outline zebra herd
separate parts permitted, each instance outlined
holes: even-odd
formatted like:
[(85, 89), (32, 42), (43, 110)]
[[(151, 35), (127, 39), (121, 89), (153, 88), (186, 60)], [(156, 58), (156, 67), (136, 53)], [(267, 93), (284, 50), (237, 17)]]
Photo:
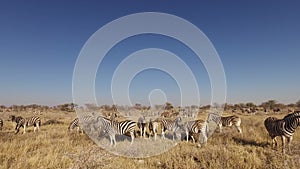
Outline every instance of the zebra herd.
[[(159, 129), (160, 129), (161, 137), (163, 140), (166, 139), (166, 132), (171, 132), (173, 141), (176, 139), (181, 138), (180, 130), (186, 134), (186, 141), (189, 142), (189, 136), (191, 137), (194, 143), (195, 143), (194, 135), (199, 134), (199, 138), (198, 141), (200, 141), (201, 135), (203, 139), (203, 143), (207, 142), (207, 130), (208, 125), (206, 120), (201, 119), (189, 121), (182, 123), (182, 118), (178, 117), (174, 119), (165, 119), (167, 118), (152, 120), (151, 118), (148, 123), (143, 115), (135, 122), (131, 120), (118, 121), (113, 118), (108, 118), (101, 116), (92, 116), (88, 115), (80, 118), (74, 118), (69, 125), (68, 130), (73, 131), (76, 127), (77, 131), (82, 131), (83, 126), (87, 126), (88, 125), (93, 126), (97, 126), (105, 133), (107, 133), (110, 139), (110, 144), (116, 146), (116, 140), (115, 135), (121, 135), (130, 134), (131, 140), (131, 144), (133, 143), (136, 133), (136, 129), (140, 130), (139, 131), (140, 137), (146, 138), (147, 132), (149, 137), (153, 136), (156, 142)], [(231, 116), (227, 117), (223, 117), (220, 119), (219, 126), (230, 126), (234, 125), (238, 130), (240, 134), (242, 132), (240, 127), (241, 119), (237, 116)], [(88, 127), (84, 129), (91, 128)]]
[[(161, 129), (161, 138), (165, 140), (165, 134), (167, 131), (172, 133), (173, 139), (174, 141), (177, 131), (182, 130), (185, 132), (187, 142), (190, 135), (194, 143), (195, 141), (194, 134), (199, 134), (199, 141), (200, 139), (200, 134), (204, 139), (205, 144), (207, 141), (207, 126), (208, 120), (202, 120), (200, 119), (186, 122), (181, 124), (182, 120), (180, 116), (173, 120), (169, 119), (151, 120), (147, 123), (144, 116), (140, 117), (137, 122), (130, 120), (118, 121), (113, 118), (107, 118), (102, 116), (88, 115), (81, 118), (76, 118), (72, 120), (68, 128), (72, 132), (76, 127), (77, 131), (82, 131), (82, 129), (90, 129), (97, 131), (100, 125), (101, 130), (109, 136), (111, 145), (116, 145), (116, 135), (121, 135), (130, 134), (131, 138), (131, 144), (133, 143), (135, 136), (136, 128), (138, 127), (140, 131), (140, 136), (145, 138), (147, 128), (149, 132), (148, 135), (154, 137), (155, 142), (157, 138), (158, 130)], [(277, 136), (281, 137), (282, 143), (282, 152), (285, 153), (285, 143), (287, 138), (289, 154), (291, 151), (290, 146), (296, 129), (300, 124), (300, 111), (294, 111), (296, 112), (286, 115), (282, 120), (275, 117), (269, 117), (264, 120), (264, 125), (268, 133), (272, 140), (272, 147), (277, 147), (278, 145), (276, 138)], [(24, 135), (26, 132), (26, 128), (32, 126), (34, 127), (34, 132), (40, 129), (41, 123), (40, 117), (36, 116), (25, 118), (18, 116), (10, 115), (10, 120), (16, 123), (15, 132), (17, 134), (22, 126)], [(231, 116), (221, 117), (218, 119), (214, 119), (219, 128), (220, 132), (222, 132), (222, 127), (228, 127), (233, 126), (237, 129), (238, 133), (242, 133), (241, 124), (241, 118), (235, 115)], [(3, 127), (4, 121), (0, 118), (0, 131)]]

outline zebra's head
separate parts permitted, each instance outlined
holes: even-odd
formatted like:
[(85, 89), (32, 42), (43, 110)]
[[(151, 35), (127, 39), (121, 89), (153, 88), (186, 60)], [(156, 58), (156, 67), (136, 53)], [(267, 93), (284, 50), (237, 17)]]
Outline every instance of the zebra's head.
[(175, 121), (177, 122), (175, 123), (179, 123), (183, 120), (182, 119), (181, 117), (177, 117)]
[(15, 115), (9, 115), (9, 120), (14, 121), (15, 121), (16, 117)]
[(219, 124), (221, 119), (221, 116), (215, 113), (209, 113), (207, 120), (207, 122), (211, 122), (212, 121), (216, 123), (217, 124)]

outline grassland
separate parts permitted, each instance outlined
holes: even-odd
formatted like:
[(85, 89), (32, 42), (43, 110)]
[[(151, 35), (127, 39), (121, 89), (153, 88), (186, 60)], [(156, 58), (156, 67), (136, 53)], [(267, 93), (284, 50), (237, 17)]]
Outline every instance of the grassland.
[[(271, 141), (263, 125), (264, 120), (268, 115), (239, 115), (242, 119), (242, 125), (243, 135), (239, 135), (235, 128), (225, 128), (222, 134), (215, 132), (209, 139), (207, 144), (199, 147), (191, 142), (187, 143), (183, 141), (169, 151), (159, 155), (147, 158), (129, 158), (117, 156), (106, 151), (99, 147), (85, 134), (69, 133), (67, 129), (69, 123), (76, 115), (75, 113), (55, 112), (51, 112), (40, 115), (43, 121), (54, 119), (64, 123), (42, 126), (40, 132), (34, 133), (31, 126), (26, 134), (14, 134), (14, 123), (7, 121), (9, 114), (1, 114), (1, 118), (5, 120), (4, 128), (0, 133), (0, 168), (132, 168), (196, 168), (241, 168), (245, 169), (250, 168), (298, 168), (300, 165), (300, 129), (295, 133), (292, 145), (292, 152), (282, 156), (281, 149), (275, 150), (271, 148)], [(285, 114), (273, 115), (282, 119)], [(29, 116), (30, 114), (23, 113), (22, 116)], [(200, 116), (205, 117), (205, 115)]]

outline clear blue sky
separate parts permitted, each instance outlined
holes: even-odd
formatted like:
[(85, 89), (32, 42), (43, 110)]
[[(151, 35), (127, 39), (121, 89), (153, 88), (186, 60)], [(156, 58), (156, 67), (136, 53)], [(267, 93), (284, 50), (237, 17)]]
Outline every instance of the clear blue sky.
[[(72, 101), (72, 76), (77, 57), (84, 44), (92, 34), (104, 25), (113, 20), (126, 15), (139, 12), (164, 12), (179, 16), (191, 22), (204, 32), (214, 45), (222, 61), (225, 71), (227, 83), (227, 99), (228, 103), (247, 102), (259, 103), (271, 99), (286, 103), (295, 102), (300, 99), (300, 3), (296, 1), (250, 1), (246, 2), (234, 1), (211, 1), (207, 2), (190, 1), (186, 2), (170, 1), (118, 1), (107, 3), (92, 1), (86, 2), (76, 1), (0, 1), (0, 104), (8, 105), (15, 104), (38, 104), (53, 105)], [(196, 74), (203, 105), (210, 99), (210, 86), (208, 77), (202, 63), (194, 57), (185, 57), (185, 55), (194, 55), (186, 46), (171, 38), (155, 35), (146, 35), (128, 38), (114, 47), (105, 58), (98, 71), (107, 73), (97, 75), (96, 84), (97, 99), (104, 103), (109, 102), (110, 78), (117, 65), (130, 53), (146, 48), (160, 48), (171, 51), (182, 58)], [(178, 87), (172, 78), (162, 72), (155, 70), (148, 70), (137, 75), (130, 88), (130, 95), (133, 102), (147, 103), (148, 94), (152, 89), (161, 88), (166, 93), (169, 100), (176, 103), (179, 96)]]

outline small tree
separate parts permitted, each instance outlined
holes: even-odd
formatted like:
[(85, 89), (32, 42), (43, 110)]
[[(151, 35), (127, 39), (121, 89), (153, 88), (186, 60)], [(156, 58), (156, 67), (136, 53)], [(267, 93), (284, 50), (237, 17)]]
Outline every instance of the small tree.
[(268, 101), (261, 104), (261, 108), (262, 107), (265, 109), (274, 109), (276, 106), (277, 101), (275, 100), (268, 100)]
[(257, 106), (253, 103), (251, 102), (247, 102), (249, 103), (246, 103), (246, 107), (251, 108), (255, 108)]

